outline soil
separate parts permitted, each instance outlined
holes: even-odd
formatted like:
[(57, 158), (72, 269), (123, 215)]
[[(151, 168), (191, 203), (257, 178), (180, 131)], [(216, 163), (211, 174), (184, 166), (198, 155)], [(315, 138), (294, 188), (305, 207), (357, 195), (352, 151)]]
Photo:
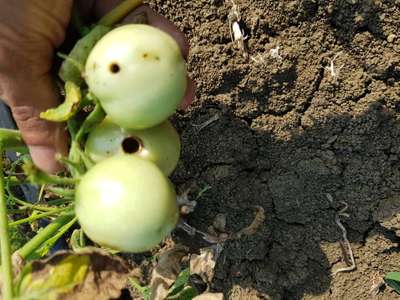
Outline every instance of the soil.
[[(265, 208), (266, 220), (254, 235), (244, 236), (238, 240), (227, 242), (217, 264), (212, 290), (222, 292), (230, 299), (371, 299), (374, 294), (371, 289), (385, 273), (400, 269), (400, 0), (235, 0), (241, 14), (240, 26), (244, 30), (249, 58), (245, 58), (237, 43), (231, 42), (228, 15), (232, 7), (230, 0), (198, 0), (188, 1), (154, 0), (152, 6), (177, 24), (190, 39), (191, 51), (188, 62), (197, 87), (196, 99), (189, 111), (180, 113), (174, 120), (182, 136), (183, 148), (182, 160), (172, 180), (182, 189), (193, 185), (197, 191), (207, 186), (211, 187), (199, 201), (195, 212), (186, 219), (188, 223), (198, 229), (207, 232), (219, 213), (227, 217), (226, 232), (236, 232), (252, 222), (256, 205)], [(353, 271), (332, 275), (335, 270), (346, 266), (341, 245), (342, 232), (334, 220), (344, 205), (348, 204), (347, 216), (341, 217), (354, 253), (357, 268)], [(382, 286), (375, 299), (395, 299), (398, 295), (388, 287)], [(213, 118), (218, 119), (201, 129), (197, 126)], [(330, 68), (333, 60), (335, 75)], [(199, 247), (205, 242), (198, 240)]]

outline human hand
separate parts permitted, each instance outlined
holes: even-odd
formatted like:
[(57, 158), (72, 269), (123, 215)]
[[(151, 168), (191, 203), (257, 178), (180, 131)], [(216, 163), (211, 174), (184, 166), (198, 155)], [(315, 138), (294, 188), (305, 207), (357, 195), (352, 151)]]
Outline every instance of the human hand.
[[(71, 16), (73, 0), (0, 0), (0, 74), (0, 97), (8, 104), (36, 165), (47, 172), (55, 172), (61, 169), (55, 158), (56, 153), (66, 154), (68, 150), (68, 139), (64, 124), (48, 122), (39, 118), (39, 114), (49, 108), (57, 106), (60, 100), (51, 73), (55, 49), (61, 45), (65, 38), (65, 32)], [(129, 23), (137, 14), (145, 13), (150, 24), (163, 30), (173, 36), (181, 47), (183, 55), (187, 57), (189, 46), (182, 33), (170, 22), (146, 6), (141, 6), (125, 18), (124, 22)], [(90, 1), (80, 0), (77, 4), (83, 15), (91, 15), (96, 20), (121, 1), (115, 0)], [(181, 105), (186, 108), (194, 98), (193, 82), (189, 80), (186, 96)]]

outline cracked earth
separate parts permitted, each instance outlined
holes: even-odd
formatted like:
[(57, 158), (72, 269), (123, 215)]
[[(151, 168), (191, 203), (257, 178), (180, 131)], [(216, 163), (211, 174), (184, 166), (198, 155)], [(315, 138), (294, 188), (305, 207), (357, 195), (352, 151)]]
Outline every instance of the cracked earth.
[[(189, 62), (191, 73), (197, 84), (196, 100), (188, 112), (179, 114), (174, 120), (182, 136), (183, 149), (182, 160), (172, 180), (179, 186), (212, 186), (199, 201), (196, 212), (188, 217), (187, 222), (205, 233), (218, 214), (226, 214), (228, 232), (235, 232), (251, 223), (256, 205), (265, 208), (266, 220), (256, 234), (226, 243), (218, 262), (212, 290), (224, 292), (229, 299), (371, 299), (371, 288), (386, 272), (400, 270), (400, 32), (400, 1), (301, 0), (289, 1), (265, 0), (236, 0), (242, 16), (241, 25), (248, 37), (246, 43), (250, 57), (258, 57), (257, 61), (246, 60), (230, 38), (228, 15), (231, 7), (230, 1), (214, 0), (177, 1), (155, 0), (152, 6), (175, 22), (188, 36), (192, 47)], [(349, 218), (342, 218), (354, 254), (357, 267), (355, 271), (331, 276), (335, 269), (347, 266), (341, 244), (342, 232), (335, 222), (336, 213), (343, 207), (342, 201), (347, 202)], [(394, 299), (397, 295), (388, 288), (382, 287), (375, 299)], [(270, 51), (278, 46), (281, 59), (270, 56)], [(213, 121), (199, 131), (196, 126), (215, 117)], [(335, 55), (334, 65), (336, 72), (334, 77), (329, 67)], [(326, 194), (332, 195), (333, 202), (327, 200)]]

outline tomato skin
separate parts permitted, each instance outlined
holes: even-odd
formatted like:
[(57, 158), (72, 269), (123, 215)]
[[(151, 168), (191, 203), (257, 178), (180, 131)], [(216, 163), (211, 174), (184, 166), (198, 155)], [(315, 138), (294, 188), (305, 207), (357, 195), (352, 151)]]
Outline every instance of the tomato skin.
[[(99, 162), (116, 154), (129, 153), (154, 162), (166, 175), (170, 175), (175, 169), (179, 160), (181, 148), (180, 138), (175, 129), (168, 120), (154, 127), (141, 130), (124, 129), (115, 124), (108, 117), (93, 130), (88, 137), (85, 147), (85, 151), (94, 162)], [(125, 142), (130, 140), (137, 143), (138, 149), (127, 149), (129, 145), (125, 146)]]
[(156, 28), (148, 25), (131, 24), (119, 27), (106, 34), (92, 49), (85, 66), (85, 78), (91, 92), (97, 96), (102, 106), (113, 122), (124, 128), (135, 129), (142, 129), (152, 127), (164, 121), (176, 111), (184, 97), (187, 85), (187, 76), (186, 63), (176, 42), (171, 36)]
[(122, 154), (109, 158), (97, 164), (84, 175), (77, 187), (76, 194), (75, 213), (84, 232), (93, 241), (101, 245), (124, 252), (130, 252), (137, 253), (149, 250), (161, 242), (164, 237), (170, 233), (177, 223), (179, 215), (174, 187), (169, 180), (154, 163), (135, 156)]

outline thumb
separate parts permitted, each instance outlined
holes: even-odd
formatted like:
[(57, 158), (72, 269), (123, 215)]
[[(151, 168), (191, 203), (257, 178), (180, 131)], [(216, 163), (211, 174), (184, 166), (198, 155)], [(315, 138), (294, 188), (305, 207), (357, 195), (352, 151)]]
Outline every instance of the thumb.
[(5, 90), (8, 92), (5, 98), (9, 100), (11, 111), (24, 140), (28, 146), (33, 160), (37, 167), (49, 173), (54, 173), (62, 169), (55, 157), (57, 153), (65, 155), (67, 152), (67, 133), (63, 124), (46, 121), (40, 118), (40, 113), (52, 107), (57, 106), (59, 102), (54, 84), (49, 74), (39, 78), (35, 79), (34, 82), (12, 82), (17, 84), (14, 86), (9, 86)]

